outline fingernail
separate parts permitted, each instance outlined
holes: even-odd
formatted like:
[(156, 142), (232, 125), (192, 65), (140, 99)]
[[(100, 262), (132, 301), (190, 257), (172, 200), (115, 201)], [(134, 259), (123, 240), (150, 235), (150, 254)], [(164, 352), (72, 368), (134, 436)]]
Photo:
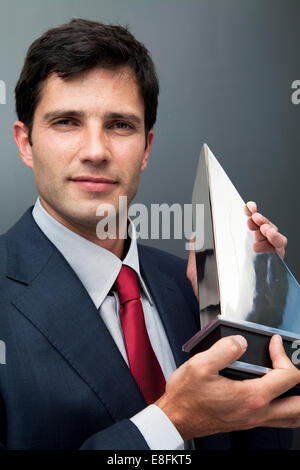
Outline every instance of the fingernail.
[(239, 343), (242, 349), (245, 350), (246, 350), (248, 345), (247, 341), (244, 337), (240, 335), (236, 335), (235, 338)]
[(247, 215), (247, 216), (251, 216), (252, 214), (252, 212), (247, 203), (245, 206), (246, 207)]
[(279, 345), (282, 345), (283, 344), (282, 339), (282, 337), (280, 335), (276, 334), (275, 337), (276, 340)]
[(256, 208), (256, 204), (252, 201), (248, 201), (246, 205), (248, 209), (249, 209), (252, 214), (253, 212)]

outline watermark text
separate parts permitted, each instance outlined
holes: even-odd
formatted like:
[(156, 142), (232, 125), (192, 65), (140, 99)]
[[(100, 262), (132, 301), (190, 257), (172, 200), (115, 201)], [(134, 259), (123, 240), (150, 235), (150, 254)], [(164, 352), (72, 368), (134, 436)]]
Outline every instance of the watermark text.
[(6, 364), (6, 346), (4, 341), (0, 340), (0, 364)]
[(291, 88), (295, 90), (292, 94), (291, 96), (291, 100), (294, 105), (296, 105), (300, 104), (300, 80), (294, 80), (291, 85)]
[[(119, 204), (117, 208), (112, 204), (100, 204), (97, 208), (96, 215), (100, 217), (96, 227), (96, 232), (97, 236), (100, 240), (121, 238), (122, 239), (133, 236), (132, 230), (130, 225), (127, 233), (127, 217), (129, 217), (135, 228), (135, 238), (145, 240), (151, 239), (156, 240), (184, 239), (187, 241), (185, 245), (186, 250), (192, 249), (192, 245), (197, 251), (202, 249), (204, 245), (204, 204), (182, 204), (176, 203), (169, 205), (165, 203), (159, 204), (151, 204), (150, 208), (140, 203), (132, 204), (127, 211), (127, 196), (119, 196)], [(194, 235), (194, 240), (193, 245), (190, 240), (192, 235)]]
[(4, 81), (2, 80), (0, 80), (0, 104), (6, 104), (6, 85)]

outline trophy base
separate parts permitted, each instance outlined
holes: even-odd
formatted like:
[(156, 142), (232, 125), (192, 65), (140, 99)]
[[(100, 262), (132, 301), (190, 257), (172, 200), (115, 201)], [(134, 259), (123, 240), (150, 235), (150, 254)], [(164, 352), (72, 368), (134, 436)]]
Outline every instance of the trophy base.
[[(220, 315), (202, 330), (195, 335), (181, 348), (192, 355), (202, 352), (208, 349), (217, 341), (223, 337), (234, 335), (241, 335), (245, 337), (248, 343), (247, 349), (241, 357), (220, 372), (220, 374), (228, 378), (236, 380), (242, 380), (262, 377), (272, 368), (272, 364), (269, 352), (269, 344), (271, 337), (275, 334), (280, 334), (282, 338), (285, 351), (287, 355), (296, 367), (300, 370), (300, 348), (298, 352), (297, 350), (300, 346), (299, 335), (291, 336), (285, 331), (280, 330), (248, 322), (236, 322), (225, 319)], [(280, 396), (300, 395), (300, 383)]]

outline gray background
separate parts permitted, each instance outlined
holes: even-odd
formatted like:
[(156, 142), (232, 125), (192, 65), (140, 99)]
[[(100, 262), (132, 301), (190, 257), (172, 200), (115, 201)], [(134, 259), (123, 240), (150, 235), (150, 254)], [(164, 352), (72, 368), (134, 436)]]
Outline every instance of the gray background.
[[(12, 136), (12, 124), (15, 119), (13, 91), (28, 47), (35, 38), (47, 29), (77, 16), (104, 22), (127, 24), (139, 40), (149, 48), (156, 63), (161, 85), (158, 120), (155, 129), (155, 139), (149, 167), (142, 177), (141, 186), (135, 202), (152, 203), (189, 203), (198, 156), (202, 143), (207, 142), (239, 191), (244, 200), (257, 200), (260, 210), (279, 226), (290, 240), (286, 259), (293, 273), (300, 279), (300, 253), (298, 249), (300, 200), (299, 195), (300, 106), (291, 103), (291, 83), (300, 78), (299, 44), (300, 40), (300, 0), (45, 0), (0, 0), (0, 79), (5, 81), (7, 88), (6, 105), (0, 104), (1, 171), (0, 178), (0, 233), (6, 231), (35, 200), (36, 196), (31, 171), (21, 163)], [(185, 257), (183, 240), (148, 241), (149, 243)]]

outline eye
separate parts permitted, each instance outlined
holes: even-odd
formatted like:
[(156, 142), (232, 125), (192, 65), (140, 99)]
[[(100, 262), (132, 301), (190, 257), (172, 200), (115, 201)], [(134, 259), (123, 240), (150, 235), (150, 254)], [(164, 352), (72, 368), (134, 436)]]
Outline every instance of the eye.
[(129, 130), (133, 129), (133, 125), (130, 124), (126, 122), (122, 121), (116, 121), (109, 125), (111, 126), (108, 127), (123, 130)]
[(54, 126), (65, 126), (76, 125), (76, 123), (72, 120), (65, 118), (67, 119), (60, 119), (60, 120), (53, 123)]
[(122, 122), (117, 122), (116, 125), (116, 127), (123, 129), (127, 129), (132, 127), (128, 125), (130, 124), (120, 121)]

